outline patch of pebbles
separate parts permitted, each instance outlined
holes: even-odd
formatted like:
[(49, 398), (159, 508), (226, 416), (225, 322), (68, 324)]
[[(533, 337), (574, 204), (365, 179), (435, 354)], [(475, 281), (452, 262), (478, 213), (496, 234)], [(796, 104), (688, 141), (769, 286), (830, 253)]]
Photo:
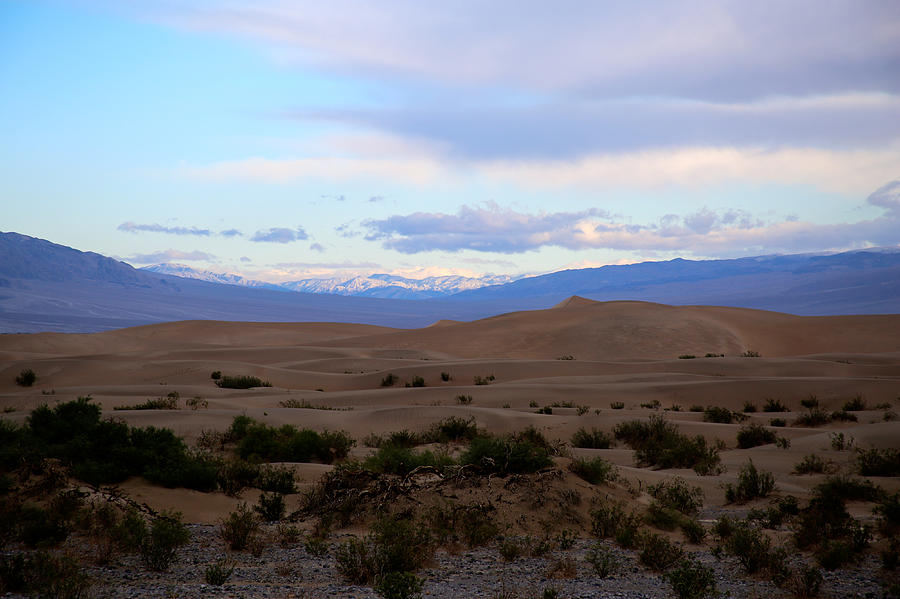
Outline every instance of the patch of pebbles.
[[(98, 582), (92, 593), (99, 598), (183, 598), (187, 599), (209, 597), (257, 599), (339, 597), (351, 599), (374, 599), (378, 597), (371, 588), (346, 584), (336, 570), (333, 555), (315, 558), (298, 545), (286, 548), (271, 543), (258, 558), (247, 553), (227, 554), (216, 525), (190, 525), (192, 542), (179, 551), (179, 558), (168, 573), (146, 572), (137, 556), (124, 556), (109, 566), (89, 568), (89, 574)], [(423, 597), (436, 599), (481, 598), (495, 599), (538, 598), (548, 588), (556, 589), (560, 598), (573, 599), (603, 598), (618, 599), (647, 599), (672, 597), (671, 587), (661, 576), (639, 565), (636, 552), (621, 549), (611, 542), (602, 542), (616, 557), (619, 563), (618, 573), (604, 579), (598, 578), (585, 558), (595, 541), (578, 539), (569, 550), (552, 552), (540, 558), (523, 557), (511, 562), (504, 562), (495, 548), (482, 548), (454, 554), (439, 549), (432, 564), (417, 574), (425, 580)], [(722, 596), (737, 598), (790, 597), (790, 593), (766, 580), (745, 577), (734, 558), (715, 559), (709, 552), (687, 546), (687, 550), (714, 570), (718, 589)], [(855, 567), (825, 574), (822, 597), (880, 598), (881, 592), (877, 579), (878, 559), (871, 554)], [(227, 557), (236, 564), (235, 572), (224, 586), (208, 585), (203, 578), (207, 566)], [(577, 575), (572, 578), (548, 578), (548, 570), (554, 560), (566, 557), (575, 560)], [(336, 534), (330, 540), (331, 550), (349, 536)], [(792, 566), (801, 563), (801, 557), (794, 557)]]

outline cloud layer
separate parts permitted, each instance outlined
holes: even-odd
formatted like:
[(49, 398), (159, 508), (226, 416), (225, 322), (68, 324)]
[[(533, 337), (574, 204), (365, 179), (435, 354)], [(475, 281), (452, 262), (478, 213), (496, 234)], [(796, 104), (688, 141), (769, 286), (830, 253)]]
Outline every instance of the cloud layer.
[(282, 243), (288, 243), (300, 240), (304, 240), (308, 239), (308, 235), (302, 227), (297, 227), (296, 229), (282, 228), (271, 228), (257, 231), (250, 239), (250, 241), (257, 242)]

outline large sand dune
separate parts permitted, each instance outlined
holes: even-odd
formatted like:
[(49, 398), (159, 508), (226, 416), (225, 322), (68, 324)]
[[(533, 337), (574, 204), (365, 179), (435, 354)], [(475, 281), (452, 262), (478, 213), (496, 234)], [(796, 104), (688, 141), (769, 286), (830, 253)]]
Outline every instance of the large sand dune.
[[(722, 502), (720, 482), (730, 480), (747, 459), (775, 473), (784, 489), (807, 490), (820, 478), (791, 476), (792, 466), (808, 453), (820, 453), (847, 469), (853, 454), (830, 450), (829, 432), (839, 430), (854, 437), (859, 447), (897, 447), (900, 422), (883, 422), (884, 409), (872, 409), (878, 404), (900, 402), (900, 315), (803, 317), (736, 308), (677, 307), (639, 302), (595, 302), (574, 297), (549, 310), (511, 313), (473, 322), (444, 321), (414, 331), (364, 325), (317, 323), (286, 324), (184, 321), (91, 334), (0, 335), (0, 406), (9, 410), (5, 417), (21, 422), (35, 406), (91, 395), (107, 412), (133, 424), (170, 427), (190, 441), (206, 429), (224, 430), (236, 414), (245, 413), (273, 425), (287, 423), (322, 429), (344, 429), (360, 441), (365, 435), (405, 429), (420, 430), (449, 415), (472, 416), (480, 426), (499, 434), (534, 425), (549, 437), (567, 441), (579, 427), (610, 430), (621, 421), (646, 417), (658, 411), (640, 405), (655, 402), (684, 432), (726, 442), (723, 461), (730, 470), (721, 477), (702, 478), (689, 471), (678, 471), (704, 487), (708, 501)], [(817, 428), (786, 427), (778, 432), (792, 441), (787, 451), (770, 445), (749, 450), (734, 449), (738, 426), (707, 423), (689, 407), (717, 405), (740, 411), (747, 401), (761, 408), (767, 397), (783, 401), (794, 413), (752, 413), (749, 420), (767, 424), (774, 415), (791, 420), (801, 409), (799, 400), (815, 394), (826, 410), (837, 410), (850, 398), (861, 394), (871, 409), (857, 413), (858, 423), (839, 423)], [(207, 502), (194, 492), (158, 491), (133, 480), (128, 487), (165, 504), (180, 500), (188, 517), (213, 522), (233, 501)], [(183, 398), (200, 397), (208, 401), (207, 409), (112, 411), (112, 407), (131, 405), (175, 391)], [(258, 376), (274, 387), (245, 390), (218, 389), (209, 377), (212, 371)], [(634, 467), (632, 452), (621, 446), (601, 454), (622, 466), (627, 477), (648, 482), (667, 474)], [(13, 377), (27, 367), (39, 376), (33, 388), (16, 387)], [(547, 406), (555, 403), (589, 407), (583, 416), (573, 407), (555, 407), (551, 415), (536, 414), (533, 405)], [(342, 410), (281, 408), (286, 399)], [(414, 377), (423, 377), (426, 387), (405, 388)], [(472, 395), (472, 405), (458, 406), (457, 395)], [(381, 386), (388, 372), (398, 377), (395, 386)], [(475, 378), (492, 376), (489, 385), (474, 385)], [(740, 357), (745, 350), (760, 352), (761, 358)], [(611, 402), (624, 402), (623, 409), (610, 409)], [(325, 466), (305, 467), (318, 474)], [(359, 443), (355, 455), (369, 451)], [(683, 354), (697, 355), (697, 359), (678, 359)], [(708, 352), (726, 357), (703, 358)]]

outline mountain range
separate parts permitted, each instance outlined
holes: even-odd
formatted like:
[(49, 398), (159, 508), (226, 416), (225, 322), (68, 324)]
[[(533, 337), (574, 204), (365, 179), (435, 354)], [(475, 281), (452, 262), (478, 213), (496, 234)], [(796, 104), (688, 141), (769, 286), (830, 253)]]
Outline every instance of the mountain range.
[(754, 308), (804, 315), (900, 313), (900, 248), (871, 249), (840, 253), (767, 256), (724, 260), (676, 260), (563, 271), (496, 284), (488, 280), (439, 277), (419, 280), (380, 275), (312, 284), (300, 282), (294, 287), (252, 282), (228, 274), (211, 281), (134, 268), (114, 259), (12, 232), (0, 234), (0, 332), (88, 332), (176, 320), (219, 320), (289, 322), (312, 321), (354, 322), (406, 328), (422, 327), (440, 320), (472, 320), (511, 311), (546, 308), (574, 295), (597, 300), (639, 300), (678, 305), (717, 305)]
[(186, 265), (169, 263), (145, 266), (141, 270), (187, 278), (232, 285), (263, 288), (277, 290), (335, 294), (336, 295), (401, 299), (424, 299), (445, 296), (490, 285), (501, 285), (514, 281), (512, 277), (504, 275), (489, 275), (477, 278), (460, 276), (439, 276), (416, 279), (387, 274), (374, 274), (344, 278), (311, 278), (274, 284), (245, 278), (239, 275), (212, 272), (207, 270), (198, 270)]

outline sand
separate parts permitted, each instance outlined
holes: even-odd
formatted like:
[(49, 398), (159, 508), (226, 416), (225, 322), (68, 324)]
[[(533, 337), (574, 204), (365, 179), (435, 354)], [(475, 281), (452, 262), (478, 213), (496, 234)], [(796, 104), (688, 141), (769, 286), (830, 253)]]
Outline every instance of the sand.
[[(686, 432), (725, 442), (722, 460), (728, 471), (719, 477), (699, 477), (691, 471), (657, 471), (635, 467), (632, 452), (623, 446), (610, 450), (575, 450), (574, 455), (599, 454), (619, 465), (626, 478), (639, 487), (677, 473), (703, 488), (708, 506), (725, 503), (720, 483), (732, 481), (747, 459), (775, 474), (779, 491), (803, 495), (823, 477), (791, 475), (794, 465), (811, 452), (832, 459), (842, 471), (850, 472), (853, 452), (831, 450), (830, 433), (839, 431), (853, 438), (857, 447), (898, 447), (900, 421), (883, 422), (885, 410), (873, 406), (886, 403), (900, 411), (900, 315), (804, 317), (737, 308), (675, 307), (641, 302), (596, 302), (574, 297), (551, 309), (506, 314), (474, 322), (443, 321), (419, 330), (401, 330), (365, 325), (318, 323), (246, 323), (199, 321), (173, 322), (88, 335), (50, 334), (0, 335), (0, 405), (6, 418), (22, 423), (32, 408), (89, 395), (110, 415), (138, 426), (168, 426), (192, 443), (203, 430), (225, 430), (235, 415), (244, 413), (272, 425), (291, 424), (319, 429), (345, 430), (359, 441), (353, 455), (364, 456), (363, 436), (405, 429), (422, 430), (446, 416), (474, 417), (479, 426), (498, 434), (535, 426), (550, 438), (567, 441), (578, 428), (611, 430), (618, 423), (660, 412)], [(800, 400), (815, 395), (829, 412), (860, 394), (870, 408), (857, 413), (858, 423), (834, 423), (818, 428), (774, 428), (792, 443), (788, 450), (769, 445), (747, 450), (735, 449), (739, 426), (707, 423), (689, 407), (715, 405), (740, 411), (747, 401), (761, 408), (767, 398), (779, 399), (794, 411), (786, 414), (752, 413), (749, 420), (767, 424), (773, 416), (791, 420), (801, 411)], [(190, 522), (214, 523), (235, 506), (236, 499), (181, 490), (157, 489), (136, 478), (123, 487), (155, 508), (179, 508)], [(209, 375), (215, 369), (229, 375), (254, 375), (271, 382), (273, 387), (244, 390), (217, 389)], [(173, 392), (181, 395), (180, 410), (113, 410)], [(28, 367), (39, 377), (31, 389), (15, 386), (14, 376)], [(328, 465), (297, 465), (306, 484), (312, 484)], [(536, 414), (534, 407), (568, 403), (589, 408), (582, 416), (574, 408), (554, 407), (552, 415)], [(280, 408), (289, 399), (340, 410)], [(185, 398), (206, 399), (208, 408), (193, 410), (184, 407)], [(900, 487), (895, 478), (875, 481), (890, 490)], [(380, 384), (389, 372), (399, 379), (391, 388)], [(415, 377), (423, 377), (426, 387), (404, 388)], [(457, 395), (472, 395), (472, 405), (458, 405)], [(474, 385), (474, 378), (494, 376), (489, 385)], [(763, 357), (740, 357), (747, 349)], [(624, 402), (624, 409), (611, 409), (611, 402)], [(659, 401), (659, 410), (640, 406)], [(708, 352), (726, 357), (703, 358)]]

